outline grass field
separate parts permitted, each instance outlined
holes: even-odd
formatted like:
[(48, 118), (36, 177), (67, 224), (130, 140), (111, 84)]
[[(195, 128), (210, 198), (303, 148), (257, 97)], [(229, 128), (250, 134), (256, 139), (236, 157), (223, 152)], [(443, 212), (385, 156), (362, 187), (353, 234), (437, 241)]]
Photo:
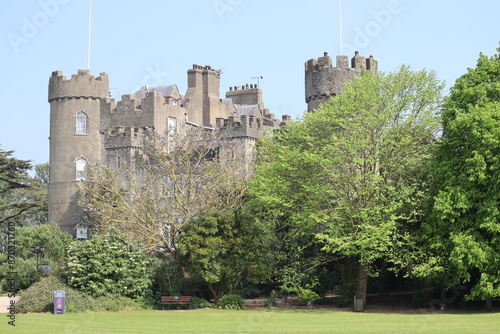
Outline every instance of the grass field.
[(391, 333), (405, 334), (414, 333), (476, 333), (487, 334), (500, 333), (500, 313), (460, 314), (456, 313), (434, 314), (396, 314), (358, 313), (334, 311), (313, 311), (257, 310), (231, 311), (223, 310), (198, 310), (194, 311), (152, 311), (105, 313), (85, 313), (60, 315), (46, 314), (17, 314), (15, 328), (7, 324), (8, 318), (3, 315), (0, 325), (0, 333), (34, 333), (38, 334), (53, 333), (81, 334), (86, 333), (98, 334), (103, 333), (251, 333), (367, 333), (373, 334), (380, 333), (386, 334)]

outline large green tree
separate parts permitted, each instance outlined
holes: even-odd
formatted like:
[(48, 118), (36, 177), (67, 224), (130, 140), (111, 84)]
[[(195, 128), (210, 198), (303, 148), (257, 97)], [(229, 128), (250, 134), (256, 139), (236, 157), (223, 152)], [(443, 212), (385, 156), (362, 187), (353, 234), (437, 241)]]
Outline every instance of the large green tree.
[(12, 156), (13, 151), (6, 151), (0, 148), (0, 224), (7, 222), (19, 221), (21, 216), (35, 213), (41, 208), (46, 207), (46, 193), (37, 178), (33, 178), (29, 176), (28, 172), (32, 167), (31, 162), (17, 159)]
[[(47, 204), (47, 190), (37, 177), (31, 177), (28, 173), (32, 167), (30, 161), (21, 160), (13, 157), (13, 151), (6, 151), (0, 148), (0, 264), (3, 268), (0, 272), (0, 280), (6, 278), (1, 273), (8, 273), (10, 268), (15, 264), (15, 269), (19, 276), (17, 282), (20, 288), (24, 288), (36, 279), (39, 273), (29, 257), (21, 254), (19, 244), (23, 239), (23, 231), (18, 228), (31, 225), (46, 220)], [(14, 252), (18, 261), (8, 260), (8, 255)]]
[(467, 283), (473, 286), (467, 298), (483, 300), (489, 298), (500, 297), (500, 54), (489, 57), (481, 54), (475, 68), (470, 70), (456, 81), (446, 102), (443, 114), (443, 139), (435, 158), (434, 165), (436, 190), (432, 214), (424, 228), (433, 255), (422, 269), (421, 275), (436, 271), (450, 285)]
[(373, 75), (367, 72), (345, 86), (344, 92), (313, 112), (305, 115), (300, 121), (288, 124), (284, 130), (262, 145), (261, 156), (251, 188), (258, 204), (271, 210), (277, 217), (284, 217), (305, 233), (312, 233), (323, 245), (323, 251), (331, 255), (348, 257), (359, 264), (356, 297), (359, 311), (364, 309), (368, 274), (373, 273), (373, 264), (381, 259), (402, 265), (401, 248), (409, 247), (408, 226), (420, 218), (422, 202), (426, 196), (425, 170), (435, 145), (437, 132), (440, 126), (438, 112), (441, 101), (442, 85), (430, 71), (413, 72), (407, 66), (403, 66), (395, 73)]
[[(66, 251), (66, 247), (75, 239), (67, 233), (61, 231), (58, 225), (52, 223), (50, 224), (42, 224), (30, 225), (16, 228), (15, 233), (15, 239), (5, 245), (7, 250), (10, 245), (14, 251), (15, 259), (12, 263), (9, 260), (7, 251), (5, 254), (0, 253), (0, 283), (4, 287), (9, 286), (5, 283), (9, 273), (14, 272), (18, 275), (16, 282), (19, 289), (24, 289), (40, 279), (44, 275), (53, 274), (57, 276), (61, 274), (61, 268), (65, 265)], [(38, 254), (35, 253), (33, 247), (38, 244), (44, 246), (44, 251)]]
[(228, 211), (200, 217), (191, 222), (180, 237), (179, 247), (181, 263), (190, 275), (206, 282), (216, 304), (232, 284), (245, 280), (259, 282), (266, 279), (270, 272), (273, 257), (271, 251), (272, 241), (272, 226), (253, 217), (242, 209)]

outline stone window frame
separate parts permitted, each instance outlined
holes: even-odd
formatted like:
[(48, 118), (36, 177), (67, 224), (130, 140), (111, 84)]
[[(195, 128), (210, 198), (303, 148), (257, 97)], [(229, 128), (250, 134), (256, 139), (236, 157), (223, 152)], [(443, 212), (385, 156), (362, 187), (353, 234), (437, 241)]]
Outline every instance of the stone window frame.
[(82, 154), (81, 156), (76, 159), (75, 160), (75, 180), (77, 181), (81, 181), (85, 180), (87, 175), (86, 170), (86, 168), (89, 162)]
[(82, 110), (80, 110), (75, 116), (75, 134), (78, 135), (88, 135), (88, 121), (89, 117), (87, 113)]

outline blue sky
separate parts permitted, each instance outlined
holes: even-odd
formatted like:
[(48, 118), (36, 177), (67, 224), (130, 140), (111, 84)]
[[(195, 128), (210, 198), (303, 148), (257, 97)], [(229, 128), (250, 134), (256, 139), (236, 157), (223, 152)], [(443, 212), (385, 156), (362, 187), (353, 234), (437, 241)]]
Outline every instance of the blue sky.
[[(112, 96), (118, 99), (144, 85), (177, 84), (183, 94), (187, 86), (187, 71), (194, 63), (224, 70), (221, 81), (221, 96), (232, 86), (257, 82), (251, 77), (264, 76), (260, 82), (266, 106), (277, 116), (288, 114), (295, 117), (302, 114), (306, 108), (304, 100), (304, 64), (308, 59), (320, 57), (326, 51), (334, 58), (339, 52), (339, 0), (185, 0), (181, 1), (159, 0), (141, 1), (93, 0), (90, 71), (96, 76), (101, 72), (109, 73)], [(89, 0), (21, 0), (2, 2), (0, 17), (0, 68), (1, 72), (0, 144), (3, 150), (15, 150), (14, 156), (37, 164), (49, 161), (49, 105), (47, 101), (47, 85), (51, 71), (62, 70), (68, 78), (79, 69), (88, 68), (88, 38)], [(469, 68), (475, 67), (480, 51), (489, 56), (495, 54), (500, 40), (500, 1), (492, 0), (343, 0), (343, 51), (351, 57), (356, 49), (364, 56), (375, 55), (381, 71), (392, 71), (404, 63), (416, 70), (424, 69), (436, 71), (439, 79), (446, 81), (448, 87)]]

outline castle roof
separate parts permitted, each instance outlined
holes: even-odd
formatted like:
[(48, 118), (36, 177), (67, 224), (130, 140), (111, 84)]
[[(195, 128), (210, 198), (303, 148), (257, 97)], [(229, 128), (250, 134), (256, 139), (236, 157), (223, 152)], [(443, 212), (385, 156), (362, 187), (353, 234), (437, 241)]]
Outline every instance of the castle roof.
[(261, 116), (261, 111), (259, 105), (235, 105), (237, 116), (247, 115), (248, 116)]
[(174, 85), (152, 86), (144, 86), (142, 87), (134, 93), (135, 99), (143, 99), (146, 97), (146, 93), (149, 92), (156, 91), (161, 93), (163, 97), (166, 97), (181, 98), (181, 95), (178, 90), (177, 85), (173, 84)]

